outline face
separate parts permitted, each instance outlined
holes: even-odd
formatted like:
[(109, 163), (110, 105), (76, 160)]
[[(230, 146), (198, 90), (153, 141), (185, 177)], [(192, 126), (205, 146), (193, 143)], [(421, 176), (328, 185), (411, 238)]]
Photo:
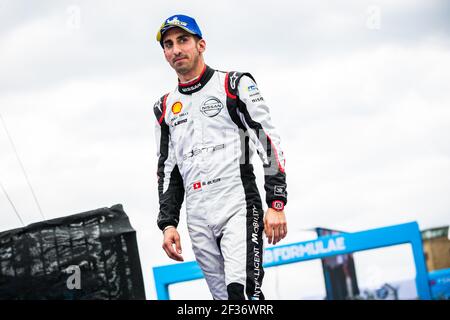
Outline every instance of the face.
[(186, 74), (195, 69), (198, 65), (202, 56), (202, 54), (205, 50), (205, 41), (202, 39), (198, 39), (191, 34), (180, 28), (174, 27), (164, 33), (163, 43), (165, 58), (176, 72), (180, 74)]

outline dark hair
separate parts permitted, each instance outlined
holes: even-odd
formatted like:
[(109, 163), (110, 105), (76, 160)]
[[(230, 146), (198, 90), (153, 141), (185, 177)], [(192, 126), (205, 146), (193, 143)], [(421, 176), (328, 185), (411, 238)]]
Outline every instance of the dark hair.
[[(182, 30), (186, 31), (186, 35), (191, 36), (193, 37), (197, 44), (202, 38), (203, 40), (203, 38), (195, 34), (193, 34), (183, 29)], [(160, 42), (161, 47), (164, 48), (164, 35), (162, 35)]]

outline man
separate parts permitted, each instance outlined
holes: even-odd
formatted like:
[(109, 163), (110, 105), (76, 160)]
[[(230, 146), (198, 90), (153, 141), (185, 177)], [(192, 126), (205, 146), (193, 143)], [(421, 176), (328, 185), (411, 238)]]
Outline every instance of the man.
[[(157, 34), (157, 40), (163, 48), (165, 58), (178, 75), (178, 85), (174, 90), (161, 97), (155, 105), (157, 150), (158, 156), (158, 185), (160, 208), (157, 224), (164, 234), (163, 248), (169, 257), (177, 261), (183, 261), (179, 234), (177, 228), (181, 206), (186, 192), (187, 225), (195, 256), (203, 272), (214, 299), (265, 299), (261, 289), (264, 272), (262, 267), (263, 249), (262, 233), (264, 229), (269, 243), (275, 244), (286, 236), (287, 230), (284, 208), (287, 198), (283, 153), (280, 148), (280, 140), (271, 122), (269, 111), (251, 75), (247, 73), (217, 71), (206, 65), (203, 56), (207, 45), (195, 20), (185, 15), (175, 15), (164, 21)], [(262, 205), (250, 159), (255, 148), (264, 163), (266, 199), (269, 208), (263, 218)]]

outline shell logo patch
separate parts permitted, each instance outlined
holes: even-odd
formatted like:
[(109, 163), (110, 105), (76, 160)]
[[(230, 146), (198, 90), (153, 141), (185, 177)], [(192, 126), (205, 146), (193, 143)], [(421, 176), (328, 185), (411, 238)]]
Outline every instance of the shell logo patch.
[(175, 102), (172, 106), (172, 112), (173, 114), (177, 114), (181, 112), (182, 108), (183, 107), (181, 102), (177, 101), (179, 102)]

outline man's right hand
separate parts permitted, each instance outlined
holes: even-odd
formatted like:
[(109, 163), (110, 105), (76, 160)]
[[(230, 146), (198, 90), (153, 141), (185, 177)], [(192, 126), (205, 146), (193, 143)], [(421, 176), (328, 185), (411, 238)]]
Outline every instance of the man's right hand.
[[(166, 229), (163, 234), (164, 234), (163, 246), (162, 247), (168, 256), (170, 258), (177, 261), (184, 261), (183, 257), (181, 255), (182, 251), (181, 246), (179, 233), (177, 231), (175, 227), (171, 227), (167, 229)], [(174, 247), (175, 244), (175, 249)]]

